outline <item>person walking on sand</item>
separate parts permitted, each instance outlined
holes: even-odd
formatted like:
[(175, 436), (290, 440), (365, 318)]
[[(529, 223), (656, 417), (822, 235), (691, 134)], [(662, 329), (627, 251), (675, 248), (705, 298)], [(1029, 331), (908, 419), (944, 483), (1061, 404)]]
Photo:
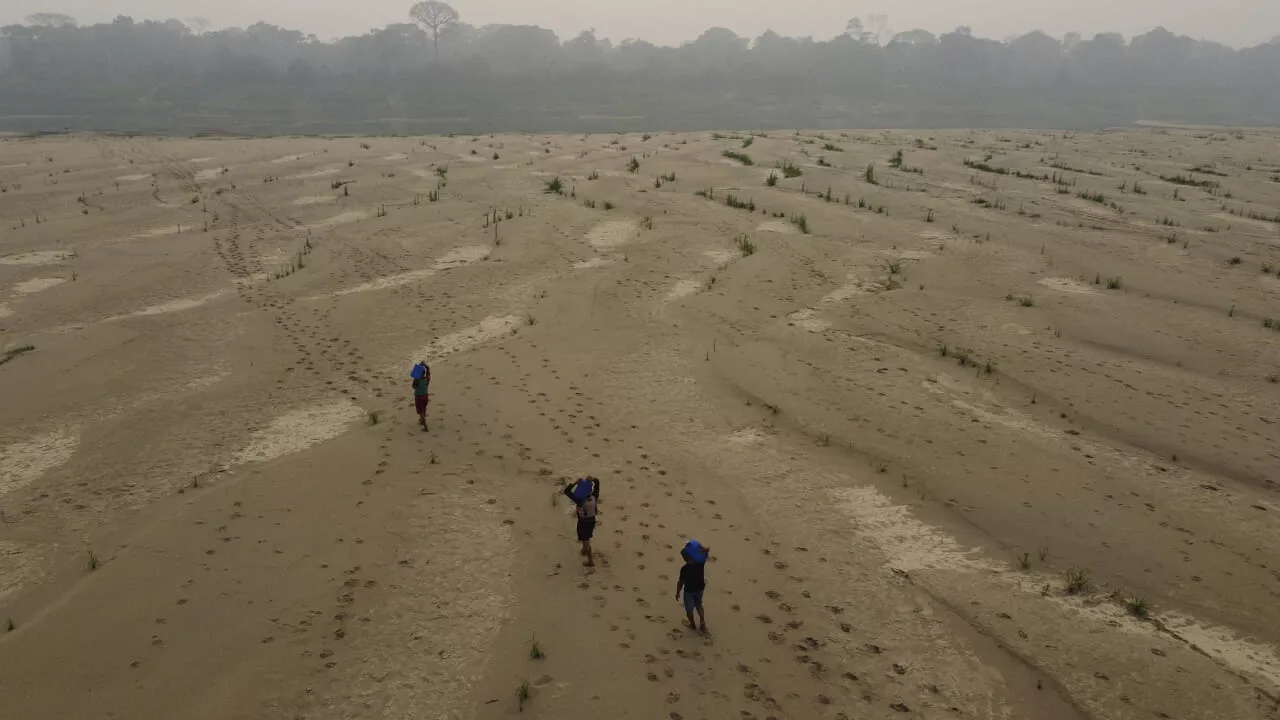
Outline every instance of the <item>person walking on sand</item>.
[(429, 401), (429, 386), (431, 378), (430, 369), (426, 361), (422, 360), (411, 370), (412, 385), (414, 392), (414, 403), (421, 428), (425, 433), (429, 430), (426, 418), (426, 414)]
[(596, 477), (587, 476), (567, 485), (563, 492), (575, 505), (577, 521), (577, 540), (582, 543), (581, 553), (586, 559), (583, 564), (586, 567), (595, 567), (591, 541), (596, 524), (596, 519), (600, 490), (600, 482)]
[[(680, 600), (683, 589), (683, 601), (689, 627), (705, 634), (707, 630), (703, 605), (703, 596), (705, 588), (705, 565), (708, 559), (710, 550), (695, 539), (687, 542), (680, 554), (686, 563), (681, 569), (676, 588), (676, 599)], [(700, 622), (695, 625), (694, 618), (695, 609)]]

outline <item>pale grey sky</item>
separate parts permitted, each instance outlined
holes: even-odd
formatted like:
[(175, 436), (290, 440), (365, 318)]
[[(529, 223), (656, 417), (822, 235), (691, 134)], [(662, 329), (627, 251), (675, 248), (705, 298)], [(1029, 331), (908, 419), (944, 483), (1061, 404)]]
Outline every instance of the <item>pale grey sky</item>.
[[(554, 30), (564, 40), (589, 27), (616, 41), (635, 36), (660, 44), (676, 44), (691, 39), (709, 26), (723, 26), (753, 38), (768, 28), (783, 34), (825, 39), (842, 31), (847, 18), (883, 12), (895, 32), (920, 27), (938, 33), (969, 24), (977, 35), (999, 39), (1038, 28), (1056, 36), (1075, 29), (1088, 37), (1103, 31), (1120, 32), (1128, 38), (1160, 25), (1178, 33), (1237, 46), (1258, 44), (1280, 34), (1280, 0), (962, 0), (876, 0), (841, 2), (834, 0), (791, 0), (783, 3), (760, 0), (650, 0), (643, 2), (616, 0), (458, 0), (453, 3), (464, 21), (478, 25), (490, 23), (535, 24)], [(312, 33), (326, 39), (406, 20), (411, 0), (169, 0), (0, 0), (0, 25), (19, 21), (34, 12), (63, 12), (85, 23), (106, 21), (121, 13), (136, 19), (205, 16), (217, 26), (244, 25), (260, 20)]]

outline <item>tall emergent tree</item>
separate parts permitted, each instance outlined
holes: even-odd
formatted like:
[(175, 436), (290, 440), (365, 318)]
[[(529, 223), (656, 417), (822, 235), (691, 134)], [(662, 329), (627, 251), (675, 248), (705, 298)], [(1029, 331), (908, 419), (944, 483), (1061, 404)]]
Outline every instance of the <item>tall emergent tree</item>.
[(455, 8), (447, 3), (440, 0), (425, 0), (412, 6), (409, 12), (410, 18), (430, 32), (433, 43), (433, 59), (438, 59), (438, 43), (440, 32), (444, 29), (458, 21), (459, 15)]

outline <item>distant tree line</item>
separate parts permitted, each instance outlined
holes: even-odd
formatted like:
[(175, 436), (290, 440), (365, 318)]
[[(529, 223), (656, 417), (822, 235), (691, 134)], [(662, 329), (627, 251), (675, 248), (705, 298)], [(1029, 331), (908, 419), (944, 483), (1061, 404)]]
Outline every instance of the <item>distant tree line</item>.
[(785, 37), (770, 31), (753, 40), (716, 27), (680, 47), (660, 47), (638, 39), (614, 44), (588, 31), (565, 41), (539, 26), (467, 25), (447, 3), (429, 0), (411, 8), (412, 23), (396, 24), (331, 42), (266, 23), (212, 31), (203, 19), (136, 22), (128, 16), (83, 28), (68, 16), (48, 12), (0, 29), (0, 130), (25, 132), (94, 129), (156, 132), (315, 133), (382, 133), (815, 127), (1099, 127), (1149, 120), (1246, 125), (1280, 125), (1280, 40), (1240, 50), (1155, 29), (1128, 42), (1117, 34), (1101, 34), (1088, 41), (1073, 33), (1060, 40), (1037, 31), (1003, 43), (974, 36), (965, 26), (939, 36), (920, 29), (884, 36), (884, 18), (852, 19), (842, 34), (829, 41)]

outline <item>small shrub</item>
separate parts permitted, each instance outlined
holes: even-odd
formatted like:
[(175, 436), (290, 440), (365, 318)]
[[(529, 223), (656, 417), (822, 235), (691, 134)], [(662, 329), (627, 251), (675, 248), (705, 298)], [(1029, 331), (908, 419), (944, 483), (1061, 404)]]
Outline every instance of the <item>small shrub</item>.
[(609, 201), (605, 201), (603, 204), (604, 209), (607, 211), (614, 209), (615, 205)]
[(100, 567), (100, 562), (96, 555), (92, 549), (88, 549), (87, 554), (87, 566), (88, 570), (93, 571)]
[(1122, 288), (1122, 278), (1118, 277), (1112, 277), (1107, 279), (1106, 285), (1107, 289), (1111, 290), (1118, 289)]
[(518, 704), (518, 710), (522, 713), (525, 703), (530, 699), (530, 687), (528, 681), (524, 680), (518, 687), (516, 693)]
[(627, 168), (629, 172), (633, 174), (637, 173), (640, 168), (640, 164), (637, 158), (633, 156), (628, 163)]
[(563, 183), (558, 176), (546, 183), (545, 192), (551, 194), (563, 194)]
[(775, 187), (778, 181), (778, 177), (775, 172), (771, 172), (765, 181), (766, 186), (771, 187)]
[(1020, 298), (1019, 302), (1022, 307), (1034, 307), (1034, 299), (1032, 295), (1027, 295)]
[(1142, 619), (1146, 619), (1150, 614), (1150, 607), (1146, 599), (1138, 596), (1130, 596), (1125, 601), (1125, 606), (1128, 612), (1135, 617)]
[(753, 255), (756, 251), (756, 247), (747, 234), (743, 234), (736, 237), (734, 241), (735, 245), (739, 250), (744, 258)]
[(529, 656), (533, 660), (540, 660), (545, 658), (545, 654), (542, 650), (539, 643), (536, 638), (536, 636), (534, 636), (531, 641)]
[(1018, 565), (1021, 570), (1029, 570), (1031, 566), (1030, 553), (1024, 552), (1018, 556)]
[(878, 185), (875, 173), (875, 163), (870, 163), (864, 171), (864, 180), (868, 183), (874, 185)]
[(1087, 571), (1082, 569), (1072, 568), (1065, 573), (1066, 585), (1065, 591), (1069, 595), (1077, 595), (1089, 593), (1093, 587)]
[(1242, 260), (1239, 256), (1234, 256), (1229, 260), (1229, 264), (1234, 266), (1241, 264)]
[(823, 146), (823, 150), (830, 152), (843, 152), (844, 149), (831, 143), (825, 143)]
[(803, 234), (810, 234), (810, 229), (805, 215), (801, 214), (801, 215), (792, 216), (790, 219), (791, 223), (797, 227)]
[(737, 152), (730, 150), (726, 150), (721, 153), (724, 157), (735, 160), (746, 166), (751, 166), (755, 164), (751, 157), (744, 153)]
[(902, 263), (899, 261), (894, 261), (887, 264), (888, 269), (891, 274), (894, 275), (900, 274), (902, 271)]
[(754, 142), (754, 137), (750, 136), (743, 140), (741, 147), (744, 149), (751, 147)]
[(372, 410), (367, 412), (367, 421), (370, 426), (375, 426), (379, 423), (380, 415), (379, 411)]

